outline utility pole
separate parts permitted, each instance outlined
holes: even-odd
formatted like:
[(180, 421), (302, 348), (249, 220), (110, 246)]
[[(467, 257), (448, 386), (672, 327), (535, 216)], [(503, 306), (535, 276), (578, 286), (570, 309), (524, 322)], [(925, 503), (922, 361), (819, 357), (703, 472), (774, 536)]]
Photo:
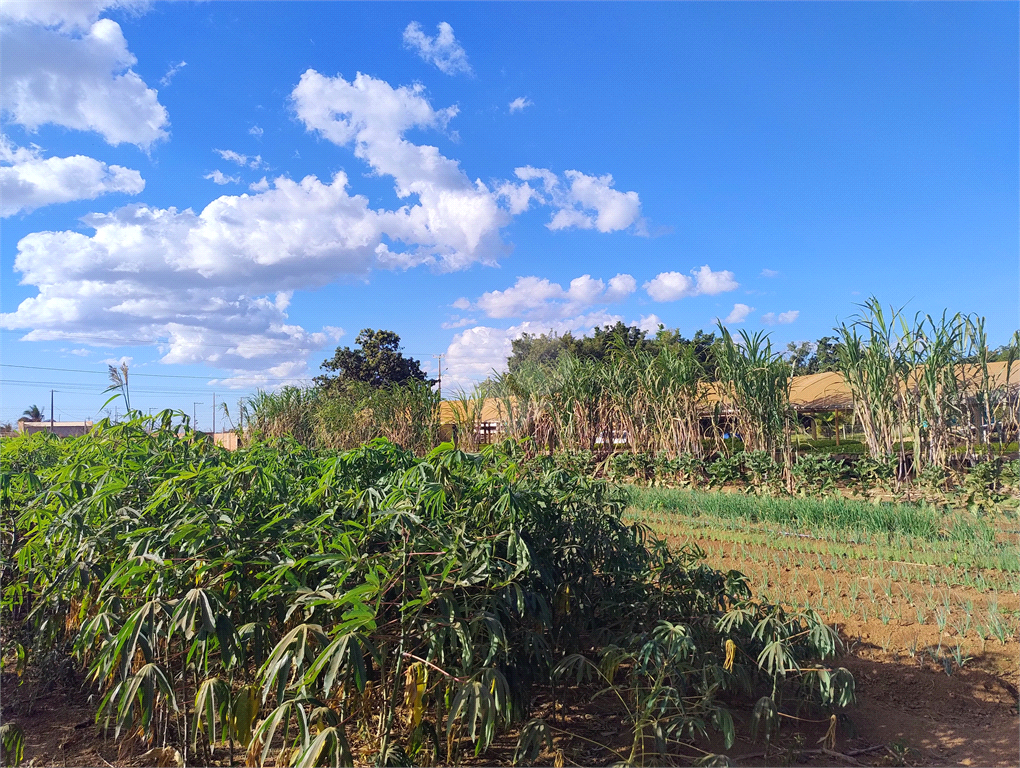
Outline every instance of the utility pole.
[(54, 391), (55, 390), (51, 389), (51, 404), (50, 431), (52, 435), (54, 432)]
[(437, 378), (439, 399), (442, 400), (442, 362), (443, 354), (439, 354), (437, 355), (433, 355), (434, 358), (438, 358), (438, 376)]
[(197, 404), (204, 404), (201, 402), (193, 402), (193, 430), (197, 431)]
[(216, 394), (214, 391), (213, 396), (213, 400), (212, 423), (212, 432), (214, 436), (216, 432)]

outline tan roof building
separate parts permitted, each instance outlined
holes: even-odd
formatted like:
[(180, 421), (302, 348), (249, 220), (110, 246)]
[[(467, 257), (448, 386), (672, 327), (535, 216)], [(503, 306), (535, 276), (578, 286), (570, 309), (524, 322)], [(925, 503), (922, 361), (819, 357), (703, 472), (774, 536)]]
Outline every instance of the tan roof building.
[[(854, 410), (852, 394), (840, 372), (824, 372), (791, 378), (790, 402), (794, 409), (802, 413)], [(1011, 367), (1005, 362), (988, 363), (989, 386), (993, 389), (1007, 388), (1020, 391), (1020, 360)], [(980, 386), (981, 370), (975, 363), (961, 366), (964, 393), (972, 396)], [(502, 402), (496, 399), (486, 399), (481, 410), (480, 422), (497, 423), (504, 421)], [(458, 401), (442, 401), (441, 406), (441, 424), (455, 424), (454, 412), (462, 406)], [(719, 392), (716, 384), (709, 384), (705, 395), (706, 412), (710, 413), (719, 399)]]
[(59, 437), (71, 437), (85, 435), (93, 426), (93, 421), (41, 421), (35, 422), (26, 420), (18, 420), (18, 430), (23, 434), (29, 435), (39, 432), (51, 432)]

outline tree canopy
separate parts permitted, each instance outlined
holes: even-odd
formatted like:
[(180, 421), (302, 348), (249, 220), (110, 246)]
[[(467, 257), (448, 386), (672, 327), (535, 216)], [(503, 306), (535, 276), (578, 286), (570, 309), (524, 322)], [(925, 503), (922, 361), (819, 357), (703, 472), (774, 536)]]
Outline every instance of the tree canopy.
[(551, 366), (564, 353), (583, 359), (592, 359), (600, 361), (609, 356), (614, 348), (621, 346), (628, 349), (637, 349), (655, 354), (664, 347), (673, 347), (679, 350), (690, 347), (699, 363), (707, 370), (714, 370), (714, 350), (719, 342), (715, 334), (698, 330), (692, 339), (685, 338), (677, 331), (660, 327), (656, 335), (650, 338), (648, 332), (634, 325), (629, 326), (621, 322), (594, 329), (592, 336), (578, 337), (569, 332), (560, 335), (552, 334), (525, 334), (512, 342), (512, 353), (508, 360), (508, 367), (511, 372), (515, 372), (528, 362)]
[[(562, 354), (568, 354), (581, 359), (592, 359), (600, 361), (609, 356), (614, 348), (621, 346), (654, 354), (665, 348), (670, 348), (678, 352), (690, 351), (709, 378), (715, 378), (721, 339), (715, 332), (696, 331), (692, 338), (687, 338), (678, 330), (660, 326), (654, 337), (639, 327), (619, 322), (594, 329), (593, 335), (580, 337), (568, 332), (561, 334), (525, 334), (512, 341), (512, 352), (508, 360), (508, 368), (512, 374), (527, 364), (553, 366)], [(838, 370), (837, 339), (833, 336), (824, 336), (815, 341), (789, 342), (784, 356), (791, 367), (794, 376), (798, 376)], [(993, 351), (991, 359), (1006, 359), (1008, 346)]]
[(361, 349), (352, 349), (348, 347), (338, 347), (332, 357), (323, 361), (321, 368), (328, 372), (315, 378), (316, 384), (328, 390), (335, 389), (354, 382), (364, 383), (376, 387), (381, 387), (413, 381), (432, 383), (421, 369), (419, 361), (403, 355), (400, 349), (400, 336), (392, 331), (367, 328), (361, 330), (354, 341)]
[(791, 342), (786, 347), (786, 357), (793, 370), (793, 375), (798, 376), (838, 370), (838, 343), (835, 337), (823, 336), (815, 342), (804, 341), (799, 343)]

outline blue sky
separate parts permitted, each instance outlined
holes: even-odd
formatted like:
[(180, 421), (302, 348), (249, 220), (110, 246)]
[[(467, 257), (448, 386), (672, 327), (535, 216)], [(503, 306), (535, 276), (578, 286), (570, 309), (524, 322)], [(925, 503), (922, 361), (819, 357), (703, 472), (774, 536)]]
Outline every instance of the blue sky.
[(722, 318), (732, 327), (767, 328), (778, 345), (822, 337), (869, 295), (921, 312), (962, 311), (986, 315), (993, 343), (1004, 343), (1018, 322), (1018, 8), (1016, 4), (429, 4), (36, 2), (3, 4), (1, 297), (2, 420), (14, 420), (29, 403), (47, 407), (51, 387), (62, 419), (93, 417), (103, 402), (105, 361), (130, 358), (136, 407), (198, 409), (200, 426), (209, 427), (213, 394), (232, 403), (259, 387), (306, 381), (337, 344), (350, 344), (362, 327), (392, 329), (431, 370), (443, 353), (446, 385), (468, 384), (500, 366), (516, 334), (548, 330), (582, 332), (615, 319), (695, 333)]

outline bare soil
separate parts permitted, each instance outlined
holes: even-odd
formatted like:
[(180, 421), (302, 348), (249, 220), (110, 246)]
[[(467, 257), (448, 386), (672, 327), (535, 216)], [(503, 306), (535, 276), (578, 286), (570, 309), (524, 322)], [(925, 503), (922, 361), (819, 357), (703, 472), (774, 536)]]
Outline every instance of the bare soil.
[[(1020, 721), (1015, 690), (1007, 679), (978, 668), (964, 669), (950, 676), (929, 668), (916, 668), (901, 662), (880, 660), (881, 649), (867, 644), (840, 662), (855, 675), (859, 705), (849, 712), (855, 732), (838, 734), (834, 750), (823, 752), (819, 742), (826, 729), (824, 724), (802, 723), (786, 727), (774, 744), (751, 743), (746, 737), (748, 713), (737, 713), (738, 742), (727, 754), (739, 766), (827, 765), (1020, 766)], [(138, 742), (105, 740), (94, 718), (95, 704), (81, 688), (66, 685), (33, 698), (33, 683), (18, 688), (14, 677), (4, 674), (4, 719), (16, 719), (26, 733), (24, 766), (136, 766), (157, 763), (143, 758), (148, 748)], [(603, 700), (592, 701), (578, 689), (565, 707), (561, 705), (554, 716), (549, 702), (536, 702), (538, 710), (558, 732), (555, 737), (556, 751), (540, 754), (540, 764), (611, 765), (630, 752), (631, 738), (619, 726), (611, 705)], [(481, 761), (473, 759), (470, 750), (464, 756), (463, 763), (510, 765), (518, 734), (512, 731), (499, 740)], [(230, 765), (226, 748), (217, 748), (214, 765)], [(689, 764), (699, 755), (694, 748), (677, 748), (690, 758), (677, 764)], [(723, 752), (721, 743), (696, 745), (707, 752)], [(243, 764), (244, 756), (238, 748), (234, 764)]]

